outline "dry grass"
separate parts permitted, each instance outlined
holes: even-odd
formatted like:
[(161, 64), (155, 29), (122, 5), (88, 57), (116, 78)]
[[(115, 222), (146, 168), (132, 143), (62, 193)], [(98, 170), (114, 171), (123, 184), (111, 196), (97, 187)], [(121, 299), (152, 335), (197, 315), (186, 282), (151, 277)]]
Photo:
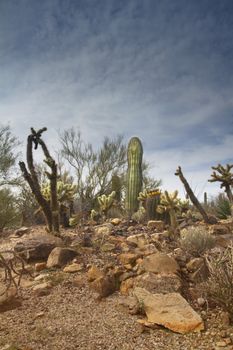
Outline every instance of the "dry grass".
[(229, 245), (222, 253), (220, 253), (216, 256), (209, 256), (206, 258), (207, 264), (209, 270), (210, 276), (208, 280), (204, 285), (205, 290), (210, 299), (218, 304), (220, 304), (224, 309), (230, 313), (231, 317), (233, 317), (233, 245)]
[(192, 226), (188, 228), (187, 228), (185, 233), (182, 236), (180, 240), (180, 245), (183, 250), (189, 253), (194, 256), (199, 256), (203, 255), (206, 251), (214, 247), (215, 243), (215, 239), (214, 238), (205, 228), (201, 227), (196, 227)]

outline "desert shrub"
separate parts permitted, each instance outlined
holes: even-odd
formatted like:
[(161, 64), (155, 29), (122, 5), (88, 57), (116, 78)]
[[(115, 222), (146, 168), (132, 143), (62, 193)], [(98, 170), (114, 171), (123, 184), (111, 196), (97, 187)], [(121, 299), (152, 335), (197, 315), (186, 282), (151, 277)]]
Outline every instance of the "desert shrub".
[(216, 256), (209, 256), (206, 258), (207, 264), (209, 271), (210, 276), (204, 286), (205, 291), (211, 300), (220, 305), (227, 311), (230, 313), (231, 317), (233, 317), (233, 245), (229, 245), (224, 251), (220, 253)]
[(227, 219), (230, 215), (231, 217), (231, 204), (227, 197), (224, 193), (219, 193), (217, 196), (213, 197), (209, 203), (207, 205), (207, 209), (209, 213), (214, 215), (220, 219)]
[(216, 204), (216, 214), (218, 218), (223, 219), (227, 219), (230, 215), (231, 217), (231, 205), (229, 200), (224, 195), (220, 195), (217, 197)]
[(183, 233), (180, 239), (180, 244), (182, 249), (191, 254), (194, 256), (200, 256), (209, 249), (213, 248), (215, 243), (215, 239), (214, 238), (205, 228), (201, 227), (196, 227), (192, 226), (188, 228), (183, 230)]

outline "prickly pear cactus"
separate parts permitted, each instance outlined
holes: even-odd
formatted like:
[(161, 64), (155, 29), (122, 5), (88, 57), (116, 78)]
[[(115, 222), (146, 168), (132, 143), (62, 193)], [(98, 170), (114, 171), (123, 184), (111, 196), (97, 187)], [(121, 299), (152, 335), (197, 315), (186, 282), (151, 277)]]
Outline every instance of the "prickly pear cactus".
[(142, 164), (143, 148), (140, 139), (134, 136), (129, 142), (127, 155), (128, 163), (127, 177), (126, 198), (125, 207), (129, 215), (131, 215), (138, 210), (139, 205), (138, 196), (141, 191), (142, 187)]

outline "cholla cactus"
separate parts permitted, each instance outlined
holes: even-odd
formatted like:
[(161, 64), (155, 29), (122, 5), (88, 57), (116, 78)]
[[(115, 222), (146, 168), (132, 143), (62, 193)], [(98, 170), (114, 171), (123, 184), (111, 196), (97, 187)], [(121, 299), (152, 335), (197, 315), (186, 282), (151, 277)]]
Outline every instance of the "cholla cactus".
[(96, 216), (97, 218), (99, 214), (96, 210), (92, 209), (91, 212), (90, 216), (92, 220), (95, 220)]
[(168, 212), (170, 217), (171, 228), (175, 230), (176, 230), (178, 226), (176, 214), (178, 212), (180, 212), (180, 200), (178, 197), (178, 191), (176, 191), (172, 193), (169, 194), (166, 190), (165, 192), (161, 194), (160, 200), (160, 204), (157, 209), (157, 212), (161, 213)]
[[(77, 186), (73, 184), (69, 183), (65, 183), (62, 181), (58, 181), (57, 184), (57, 197), (59, 205), (59, 215), (64, 227), (73, 226), (75, 225), (73, 218), (69, 219), (69, 217), (70, 213), (68, 213), (69, 209), (69, 206), (74, 200), (75, 195), (77, 191)], [(50, 187), (48, 183), (45, 183), (42, 187), (42, 188), (41, 192), (44, 198), (49, 202), (51, 201), (51, 194)]]
[(138, 212), (136, 212), (132, 215), (132, 219), (140, 223), (144, 221), (145, 221), (146, 217), (146, 211), (144, 207), (142, 206), (136, 211)]
[(137, 199), (142, 202), (146, 201), (147, 197), (148, 197), (148, 193), (146, 189), (144, 191), (140, 192)]
[(103, 195), (98, 197), (97, 199), (100, 207), (100, 211), (105, 215), (112, 205), (115, 197), (115, 191), (114, 191), (109, 195), (108, 196), (104, 194)]
[[(221, 183), (221, 188), (224, 188), (230, 202), (233, 203), (233, 196), (231, 188), (233, 185), (233, 175), (232, 171), (233, 165), (227, 164), (225, 167), (220, 164), (218, 164), (218, 166), (211, 168), (214, 170), (212, 174), (211, 175), (212, 178), (207, 181), (211, 182), (215, 182), (217, 181)], [(218, 175), (217, 173), (218, 171)]]
[[(65, 183), (62, 181), (58, 181), (57, 184), (57, 190), (58, 202), (63, 204), (63, 203), (72, 201), (77, 191), (77, 186), (69, 183)], [(45, 199), (49, 201), (51, 196), (50, 187), (48, 183), (42, 185), (42, 194)]]

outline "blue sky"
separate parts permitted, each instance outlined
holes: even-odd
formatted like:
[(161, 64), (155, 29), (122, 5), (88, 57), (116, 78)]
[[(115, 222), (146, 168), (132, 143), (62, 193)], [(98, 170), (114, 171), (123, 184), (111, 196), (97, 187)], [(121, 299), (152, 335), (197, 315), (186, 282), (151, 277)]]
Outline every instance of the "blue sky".
[(14, 133), (22, 140), (26, 139), (30, 127), (48, 127), (46, 138), (53, 149), (58, 149), (58, 130), (79, 126), (85, 140), (97, 147), (105, 135), (113, 137), (122, 133), (126, 141), (132, 136), (139, 136), (143, 142), (145, 158), (151, 162), (151, 175), (163, 179), (163, 187), (169, 190), (179, 189), (180, 193), (184, 192), (178, 178), (174, 176), (177, 165), (181, 165), (185, 175), (199, 196), (205, 191), (216, 194), (218, 185), (206, 183), (211, 173), (211, 166), (219, 163), (232, 162), (233, 152), (233, 0), (50, 0), (0, 0), (0, 122), (10, 124)]

